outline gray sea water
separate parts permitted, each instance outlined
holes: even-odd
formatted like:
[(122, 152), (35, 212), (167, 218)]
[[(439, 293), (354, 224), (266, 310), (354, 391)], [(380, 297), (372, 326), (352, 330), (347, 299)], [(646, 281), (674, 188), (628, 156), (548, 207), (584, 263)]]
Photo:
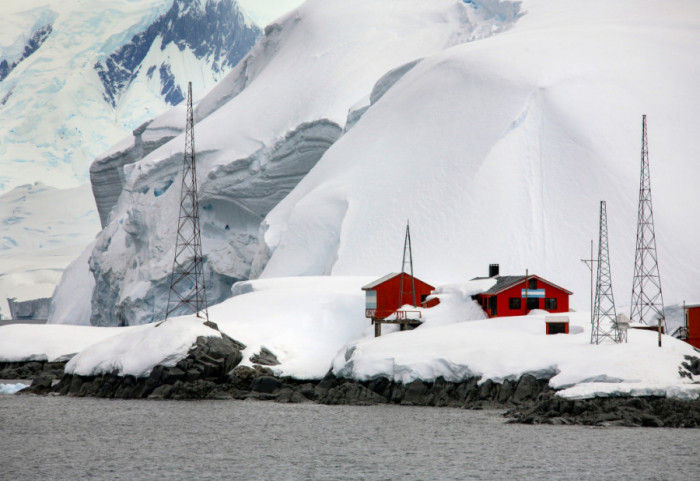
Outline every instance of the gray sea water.
[(700, 480), (700, 430), (506, 425), (500, 411), (470, 411), (457, 409), (390, 406), (353, 407), (307, 404), (293, 405), (256, 401), (178, 401), (118, 400), (0, 395), (0, 480), (146, 479), (189, 480), (512, 480), (538, 479), (575, 480)]

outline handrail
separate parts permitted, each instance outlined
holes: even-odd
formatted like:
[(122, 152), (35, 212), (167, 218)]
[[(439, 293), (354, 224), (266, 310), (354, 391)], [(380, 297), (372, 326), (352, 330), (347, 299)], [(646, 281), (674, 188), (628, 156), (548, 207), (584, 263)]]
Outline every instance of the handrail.
[[(365, 317), (370, 318), (379, 318), (386, 319), (392, 316), (395, 316), (395, 319), (398, 320), (421, 319), (422, 316), (421, 311), (415, 310), (402, 310), (380, 309), (365, 309)], [(409, 317), (409, 313), (414, 314), (414, 316)]]
[(681, 326), (675, 330), (672, 334), (672, 336), (677, 338), (680, 339), (688, 339), (688, 328), (685, 326)]

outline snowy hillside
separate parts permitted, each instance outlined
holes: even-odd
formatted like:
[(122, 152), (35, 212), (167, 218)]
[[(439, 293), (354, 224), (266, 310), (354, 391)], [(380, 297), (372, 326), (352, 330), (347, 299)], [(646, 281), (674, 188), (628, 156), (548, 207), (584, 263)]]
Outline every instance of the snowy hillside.
[[(89, 164), (100, 153), (144, 122), (180, 101), (188, 79), (199, 89), (210, 87), (227, 73), (247, 52), (261, 33), (240, 11), (232, 0), (193, 1), (153, 0), (137, 2), (122, 0), (102, 0), (86, 3), (74, 0), (57, 2), (4, 1), (0, 24), (0, 208), (0, 312), (7, 316), (6, 297), (21, 299), (50, 297), (63, 269), (92, 241), (100, 227), (92, 193), (87, 185)], [(23, 205), (31, 205), (31, 212), (16, 213), (19, 196)], [(44, 185), (61, 189), (46, 194), (48, 187), (32, 187), (37, 181)], [(63, 232), (68, 224), (73, 232)]]
[(667, 303), (693, 299), (700, 291), (700, 248), (695, 240), (700, 233), (700, 191), (693, 186), (700, 173), (700, 146), (692, 139), (700, 124), (695, 112), (700, 103), (696, 90), (700, 75), (695, 45), (700, 44), (700, 5), (693, 2), (561, 2), (526, 1), (521, 4), (525, 13), (511, 29), (486, 39), (457, 46), (423, 60), (392, 87), (324, 157), (298, 187), (267, 216), (263, 224), (265, 249), (272, 253), (262, 276), (329, 274), (384, 273), (396, 268), (399, 260), (402, 228), (410, 217), (418, 274), (431, 282), (453, 281), (485, 274), (489, 262), (499, 263), (504, 274), (523, 274), (527, 268), (575, 291), (573, 308), (588, 308), (589, 273), (580, 260), (589, 254), (589, 241), (598, 237), (598, 201), (607, 199), (613, 282), (618, 304), (629, 304), (634, 254), (641, 140), (641, 114), (648, 114), (652, 186), (662, 282)]
[[(252, 266), (258, 249), (260, 223), (269, 211), (287, 195), (342, 133), (349, 116), (352, 122), (391, 85), (396, 75), (383, 76), (391, 70), (455, 44), (493, 34), (510, 26), (518, 10), (510, 3), (495, 5), (495, 10), (478, 8), (450, 0), (431, 2), (374, 1), (328, 2), (315, 0), (306, 3), (267, 28), (265, 35), (251, 53), (195, 106), (197, 159), (199, 168), (203, 245), (207, 258), (209, 299), (218, 302), (229, 296), (229, 288), (235, 280), (246, 279), (263, 266)], [(117, 316), (134, 325), (162, 318), (172, 259), (179, 191), (168, 187), (177, 184), (182, 161), (184, 113), (179, 107), (157, 118), (99, 157), (90, 168), (101, 217), (110, 219), (94, 248), (90, 265), (96, 282), (92, 299), (92, 323), (108, 326), (117, 322)]]
[[(311, 0), (266, 29), (266, 36), (238, 67), (198, 102), (196, 132), (201, 184), (202, 230), (212, 300), (221, 301), (236, 278), (309, 275), (382, 275), (398, 268), (404, 222), (410, 218), (417, 275), (434, 285), (485, 275), (488, 262), (500, 263), (503, 274), (522, 274), (527, 269), (575, 292), (571, 305), (577, 310), (589, 306), (589, 274), (580, 259), (589, 255), (590, 240), (598, 237), (598, 201), (607, 199), (613, 283), (619, 306), (629, 303), (633, 265), (642, 114), (648, 115), (652, 185), (662, 281), (667, 304), (692, 299), (700, 289), (698, 250), (700, 192), (692, 186), (700, 171), (699, 148), (692, 140), (700, 122), (693, 114), (700, 103), (696, 90), (700, 77), (695, 48), (700, 42), (700, 4), (691, 1), (549, 2), (538, 0), (515, 2), (442, 0), (434, 2), (381, 1), (331, 2)], [(162, 318), (174, 237), (177, 176), (184, 142), (179, 135), (141, 159), (138, 154), (141, 146), (177, 135), (184, 127), (183, 112), (175, 108), (101, 156), (92, 169), (124, 173), (123, 191), (117, 201), (104, 201), (100, 212), (111, 220), (96, 242), (90, 265), (96, 284), (85, 274), (72, 285), (85, 285), (81, 299), (91, 298), (93, 324), (114, 325), (118, 315), (132, 325)], [(65, 304), (55, 306), (56, 313), (69, 308)]]

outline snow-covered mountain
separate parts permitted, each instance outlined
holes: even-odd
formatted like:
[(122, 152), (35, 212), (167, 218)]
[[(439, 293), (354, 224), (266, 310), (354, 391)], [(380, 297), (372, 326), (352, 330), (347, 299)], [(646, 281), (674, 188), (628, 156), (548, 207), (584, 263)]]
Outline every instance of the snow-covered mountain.
[[(488, 262), (499, 262), (504, 274), (534, 272), (574, 291), (573, 308), (588, 307), (590, 275), (580, 259), (589, 254), (590, 240), (598, 237), (598, 201), (608, 200), (612, 276), (619, 305), (628, 303), (633, 265), (642, 114), (648, 114), (652, 182), (660, 264), (667, 304), (689, 298), (700, 289), (700, 270), (697, 265), (700, 193), (692, 186), (700, 171), (692, 135), (700, 126), (694, 112), (700, 101), (695, 89), (700, 77), (694, 46), (700, 44), (700, 6), (692, 1), (567, 2), (474, 0), (333, 2), (310, 0), (266, 30), (265, 36), (238, 66), (198, 102), (195, 111), (203, 243), (211, 301), (225, 299), (232, 281), (246, 278), (329, 274), (380, 275), (398, 268), (406, 219), (411, 220), (416, 275), (432, 283), (458, 281), (485, 274)], [(138, 324), (162, 318), (175, 239), (178, 176), (183, 148), (184, 111), (178, 107), (149, 123), (99, 157), (91, 167), (100, 213), (108, 221), (93, 250), (75, 265), (56, 291), (52, 322), (89, 322), (68, 315), (81, 285), (81, 302), (90, 304), (93, 325)]]
[[(81, 252), (100, 229), (90, 188), (81, 187), (88, 179), (88, 167), (95, 157), (144, 122), (181, 101), (188, 81), (192, 81), (195, 89), (207, 89), (220, 79), (247, 53), (262, 32), (244, 16), (235, 0), (98, 0), (87, 3), (75, 0), (56, 2), (25, 0), (4, 2), (0, 20), (0, 228), (0, 309), (6, 316), (5, 297), (50, 297), (64, 267)], [(55, 203), (81, 206), (80, 210), (55, 223), (68, 222), (74, 228), (74, 236), (49, 235), (46, 222), (52, 220), (38, 211), (49, 187), (60, 188), (48, 196)], [(29, 215), (17, 215), (18, 197), (33, 208)], [(47, 254), (48, 245), (63, 252), (59, 259)], [(34, 232), (28, 244), (23, 244), (22, 232)], [(55, 212), (55, 206), (47, 206), (47, 212)]]
[(224, 76), (251, 47), (259, 35), (259, 29), (247, 20), (233, 0), (152, 0), (137, 2), (122, 0), (100, 0), (87, 5), (80, 0), (57, 2), (4, 2), (0, 33), (0, 130), (0, 155), (4, 164), (0, 176), (0, 192), (28, 182), (40, 181), (58, 187), (76, 186), (86, 180), (89, 163), (99, 154), (140, 124), (182, 100), (187, 81), (191, 80), (196, 91), (208, 87)]

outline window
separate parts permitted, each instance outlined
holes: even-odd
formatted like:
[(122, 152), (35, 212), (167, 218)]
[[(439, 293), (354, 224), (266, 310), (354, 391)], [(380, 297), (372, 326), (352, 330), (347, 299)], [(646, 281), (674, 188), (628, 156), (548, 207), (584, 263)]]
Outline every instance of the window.
[(539, 298), (527, 298), (527, 302), (526, 306), (528, 310), (537, 309), (539, 309)]
[(537, 280), (535, 279), (529, 279), (528, 282), (528, 289), (537, 289)]
[(567, 332), (567, 323), (563, 322), (550, 322), (552, 323), (547, 323), (548, 331), (547, 329), (547, 334), (566, 334)]
[(489, 309), (492, 317), (497, 315), (497, 296), (493, 296), (489, 298)]
[(545, 300), (544, 309), (549, 311), (556, 310), (557, 308), (557, 299), (555, 298), (546, 298)]
[(376, 309), (377, 307), (377, 295), (376, 291), (372, 290), (367, 290), (366, 293), (366, 304), (365, 308), (368, 309)]
[(521, 298), (509, 298), (509, 309), (514, 310), (520, 310), (521, 308)]

